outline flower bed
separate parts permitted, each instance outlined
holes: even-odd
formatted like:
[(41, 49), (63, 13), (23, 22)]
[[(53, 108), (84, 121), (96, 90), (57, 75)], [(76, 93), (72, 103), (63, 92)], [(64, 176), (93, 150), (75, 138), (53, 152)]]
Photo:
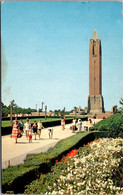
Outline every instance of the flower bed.
[(31, 183), (31, 184), (26, 186), (26, 189), (24, 193), (29, 194), (40, 194), (44, 193), (49, 194), (103, 194), (123, 194), (123, 185), (122, 181), (123, 177), (123, 159), (122, 155), (123, 147), (122, 148), (123, 139), (119, 138), (115, 139), (110, 138), (104, 138), (100, 139), (91, 142), (83, 147), (82, 147), (77, 150), (73, 150), (64, 157), (59, 161), (57, 159), (55, 165), (50, 173), (46, 174), (39, 173), (36, 180)]

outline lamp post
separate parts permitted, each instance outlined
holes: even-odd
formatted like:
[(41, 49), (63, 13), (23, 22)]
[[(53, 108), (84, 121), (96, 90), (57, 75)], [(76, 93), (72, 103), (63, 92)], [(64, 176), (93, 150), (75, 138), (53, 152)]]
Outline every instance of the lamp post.
[(46, 103), (42, 102), (42, 113), (43, 111), (43, 105)]
[(74, 112), (74, 116), (76, 119), (76, 107), (73, 107)]
[(37, 111), (37, 103), (36, 105), (36, 113)]
[(10, 121), (12, 126), (12, 106), (13, 106), (11, 101), (10, 104)]
[(39, 117), (40, 115), (40, 107), (39, 109)]
[(65, 106), (64, 108), (64, 118), (65, 116)]
[(45, 104), (45, 121), (47, 118), (47, 106)]

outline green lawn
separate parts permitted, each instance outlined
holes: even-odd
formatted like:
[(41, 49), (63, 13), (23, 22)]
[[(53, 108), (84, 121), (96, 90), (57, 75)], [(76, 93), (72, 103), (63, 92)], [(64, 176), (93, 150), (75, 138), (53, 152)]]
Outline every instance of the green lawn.
[[(46, 122), (57, 121), (62, 119), (60, 118), (47, 118), (45, 121), (45, 118), (34, 118), (32, 119), (28, 119), (32, 122), (30, 123), (34, 123), (35, 120), (38, 122), (40, 119), (42, 123)], [(7, 127), (11, 126), (11, 125), (10, 121), (2, 121), (1, 127), (2, 126), (3, 127)], [(25, 124), (26, 120), (26, 119), (24, 119), (23, 121)], [(72, 119), (72, 117), (68, 118), (66, 119)]]

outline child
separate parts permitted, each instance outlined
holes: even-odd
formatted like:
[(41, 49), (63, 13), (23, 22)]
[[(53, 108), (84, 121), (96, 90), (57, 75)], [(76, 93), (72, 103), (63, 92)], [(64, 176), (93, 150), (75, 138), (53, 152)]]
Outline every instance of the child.
[(32, 141), (32, 133), (33, 132), (29, 131), (29, 136), (28, 134), (29, 139), (29, 143), (33, 142)]

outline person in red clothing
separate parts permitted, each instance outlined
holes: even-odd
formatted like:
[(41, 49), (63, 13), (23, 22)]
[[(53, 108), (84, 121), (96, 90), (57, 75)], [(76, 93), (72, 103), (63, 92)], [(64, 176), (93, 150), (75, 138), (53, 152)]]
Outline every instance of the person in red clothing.
[(19, 121), (15, 120), (12, 126), (12, 131), (11, 138), (15, 138), (15, 143), (17, 143), (17, 140), (19, 132), (19, 127), (18, 122)]
[(29, 139), (29, 143), (32, 142), (32, 131), (30, 130), (28, 135)]

